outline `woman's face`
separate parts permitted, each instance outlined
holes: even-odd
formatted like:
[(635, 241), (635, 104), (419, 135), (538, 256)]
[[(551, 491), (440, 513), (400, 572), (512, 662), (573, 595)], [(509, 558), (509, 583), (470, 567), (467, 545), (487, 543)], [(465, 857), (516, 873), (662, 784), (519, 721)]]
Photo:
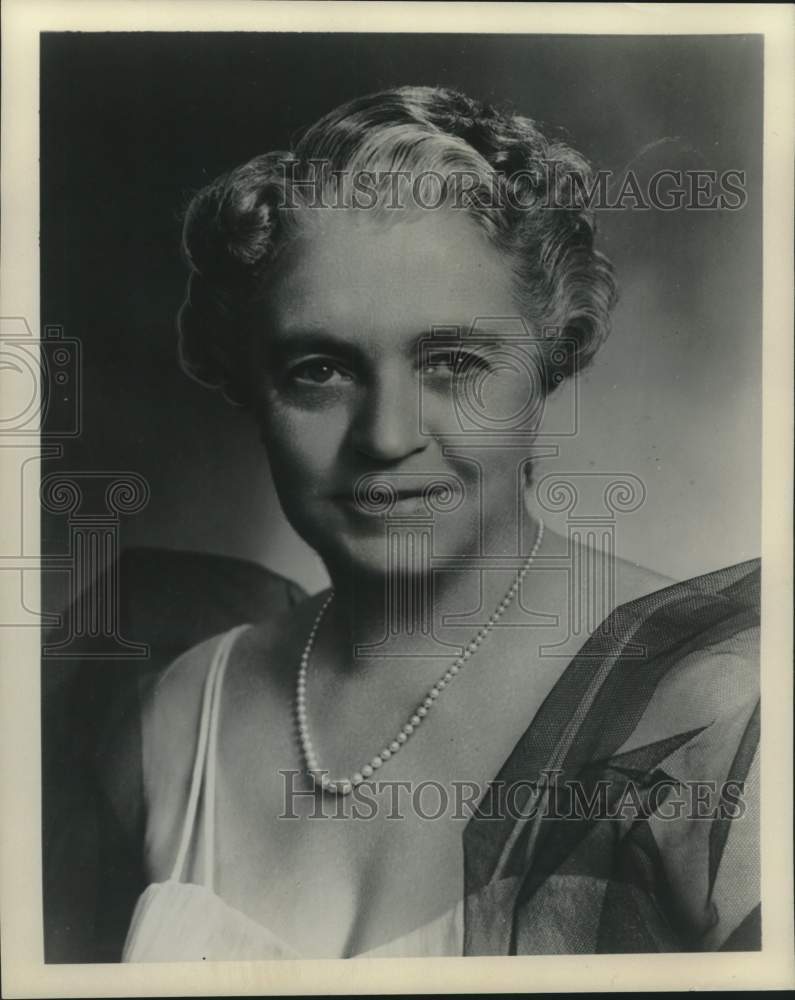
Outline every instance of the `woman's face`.
[[(347, 566), (378, 573), (386, 571), (385, 513), (356, 501), (357, 484), (385, 482), (399, 494), (389, 518), (414, 518), (428, 511), (421, 494), (430, 482), (457, 483), (455, 509), (433, 512), (434, 553), (449, 555), (513, 550), (517, 512), (517, 450), (504, 447), (516, 439), (494, 434), (494, 427), (528, 408), (528, 375), (505, 361), (516, 348), (518, 316), (507, 263), (476, 225), (460, 211), (416, 212), (388, 223), (361, 210), (305, 209), (306, 226), (280, 259), (263, 326), (260, 408), (265, 441), (279, 498), (290, 523), (332, 568)], [(467, 400), (492, 419), (484, 439), (481, 425), (467, 426)]]

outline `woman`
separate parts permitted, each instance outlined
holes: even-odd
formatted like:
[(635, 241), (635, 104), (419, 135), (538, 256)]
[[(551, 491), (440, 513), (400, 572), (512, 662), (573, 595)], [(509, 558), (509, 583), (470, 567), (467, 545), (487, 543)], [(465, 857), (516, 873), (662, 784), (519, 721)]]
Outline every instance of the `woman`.
[[(292, 610), (205, 642), (176, 660), (151, 694), (143, 720), (146, 861), (151, 884), (138, 902), (125, 945), (126, 961), (694, 950), (757, 947), (756, 823), (750, 790), (756, 767), (755, 563), (679, 584), (547, 530), (517, 472), (517, 441), (526, 467), (547, 394), (589, 362), (606, 334), (615, 292), (610, 264), (594, 248), (594, 219), (583, 199), (591, 174), (578, 153), (545, 137), (534, 123), (437, 88), (402, 88), (353, 101), (319, 120), (290, 152), (258, 156), (196, 195), (184, 223), (190, 287), (180, 317), (182, 360), (189, 373), (249, 408), (259, 422), (281, 505), (292, 526), (323, 557), (332, 586)], [(573, 606), (602, 610), (570, 656), (555, 655), (569, 640)], [(417, 789), (456, 807), (441, 810)]]

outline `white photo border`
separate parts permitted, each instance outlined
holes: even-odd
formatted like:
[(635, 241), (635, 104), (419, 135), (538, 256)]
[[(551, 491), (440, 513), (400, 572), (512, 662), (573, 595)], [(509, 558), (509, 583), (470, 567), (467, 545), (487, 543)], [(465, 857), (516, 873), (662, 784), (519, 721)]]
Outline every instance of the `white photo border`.
[[(793, 949), (792, 764), (792, 452), (793, 402), (792, 351), (794, 44), (793, 16), (789, 5), (732, 4), (303, 3), (248, 0), (53, 0), (5, 0), (2, 10), (2, 223), (0, 317), (24, 317), (35, 333), (40, 325), (38, 147), (39, 34), (43, 31), (280, 31), (577, 34), (764, 34), (764, 224), (763, 443), (762, 835), (763, 950), (750, 953), (651, 955), (604, 955), (480, 958), (333, 960), (115, 965), (45, 965), (42, 958), (39, 629), (10, 627), (0, 629), (0, 728), (3, 756), (0, 771), (0, 932), (2, 936), (3, 988), (5, 997), (192, 996), (411, 993), (415, 994), (777, 988), (795, 985)], [(20, 551), (19, 526), (9, 518), (1, 527), (0, 553)], [(0, 471), (2, 510), (18, 507), (20, 484)], [(26, 554), (38, 553), (39, 537), (25, 537)], [(39, 475), (34, 455), (28, 474)], [(0, 445), (0, 467), (9, 459)]]

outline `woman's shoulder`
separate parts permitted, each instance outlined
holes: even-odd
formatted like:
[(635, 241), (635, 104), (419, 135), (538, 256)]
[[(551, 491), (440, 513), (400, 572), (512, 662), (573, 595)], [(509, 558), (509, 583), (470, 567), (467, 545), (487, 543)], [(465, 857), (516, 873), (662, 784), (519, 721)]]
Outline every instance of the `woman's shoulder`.
[[(760, 560), (738, 563), (678, 581), (626, 560), (613, 558), (608, 566), (613, 594), (600, 624), (576, 657), (568, 676), (574, 689), (591, 705), (583, 731), (603, 755), (683, 738), (688, 733), (688, 754), (694, 749), (694, 743), (739, 739), (756, 712), (759, 696)], [(590, 701), (588, 693), (596, 683), (600, 693)], [(594, 601), (593, 589), (584, 591), (584, 600)]]
[(143, 699), (142, 716), (145, 774), (156, 775), (160, 784), (173, 770), (183, 776), (195, 748), (206, 682), (217, 651), (225, 636), (233, 638), (224, 686), (246, 684), (246, 678), (254, 675), (269, 686), (280, 686), (293, 674), (296, 661), (293, 648), (310, 626), (323, 595), (307, 596), (293, 607), (282, 609), (242, 628), (233, 629), (207, 638), (180, 654), (150, 686)]
[(675, 584), (676, 580), (660, 571), (618, 554), (613, 550), (612, 546), (599, 548), (591, 542), (569, 536), (548, 526), (545, 531), (544, 553), (551, 564), (559, 561), (569, 577), (565, 590), (572, 596), (578, 593), (583, 607), (604, 608), (606, 613), (623, 604)]
[(223, 682), (223, 710), (225, 714), (250, 701), (250, 697), (274, 697), (279, 687), (286, 687), (287, 664), (291, 660), (290, 647), (304, 619), (311, 621), (316, 598), (309, 597), (293, 607), (276, 612), (257, 622), (214, 635), (194, 645), (175, 658), (144, 693), (141, 706), (141, 730), (143, 790), (147, 816), (146, 852), (150, 867), (156, 874), (165, 872), (172, 856), (187, 803), (199, 740), (208, 681), (225, 638), (231, 642)]
[(160, 675), (152, 679), (141, 700), (141, 739), (142, 787), (146, 816), (146, 856), (150, 871), (157, 879), (166, 877), (168, 860), (173, 854), (180, 819), (187, 805), (190, 777), (197, 750), (203, 696), (210, 668), (220, 641), (226, 632), (203, 640), (177, 656)]
[[(626, 630), (652, 633), (665, 648), (675, 641), (685, 650), (684, 639), (689, 636), (693, 652), (709, 649), (713, 653), (729, 650), (741, 658), (753, 658), (757, 650), (761, 608), (761, 560), (753, 559), (716, 568), (693, 576), (677, 579), (637, 562), (613, 555), (608, 561), (606, 571), (613, 600), (605, 603), (612, 609), (605, 619), (615, 626), (619, 621)], [(594, 581), (588, 580), (588, 599), (593, 602), (596, 596), (593, 591)]]
[(149, 715), (164, 714), (175, 723), (185, 719), (195, 726), (207, 676), (217, 650), (224, 637), (236, 632), (229, 656), (229, 671), (237, 670), (244, 663), (255, 663), (260, 672), (276, 675), (280, 673), (303, 621), (311, 622), (324, 595), (307, 596), (291, 607), (281, 609), (241, 628), (237, 626), (225, 632), (216, 634), (194, 645), (176, 657), (150, 686), (144, 705), (144, 711)]
[(617, 652), (617, 669), (637, 691), (646, 688), (648, 700), (634, 734), (633, 742), (662, 738), (674, 731), (693, 734), (695, 742), (714, 743), (722, 740), (739, 741), (758, 710), (760, 679), (760, 621), (759, 560), (724, 567), (653, 590), (619, 607), (611, 624)]

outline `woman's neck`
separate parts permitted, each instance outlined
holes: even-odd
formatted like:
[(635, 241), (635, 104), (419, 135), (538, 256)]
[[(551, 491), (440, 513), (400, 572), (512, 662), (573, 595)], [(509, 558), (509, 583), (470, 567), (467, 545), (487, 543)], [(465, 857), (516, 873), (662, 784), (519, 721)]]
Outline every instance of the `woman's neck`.
[[(451, 621), (471, 615), (487, 618), (497, 608), (518, 575), (522, 563), (513, 560), (503, 568), (484, 572), (470, 566), (423, 572), (408, 572), (394, 566), (389, 575), (360, 572), (349, 566), (332, 568), (330, 573), (335, 597), (327, 611), (324, 630), (339, 651), (339, 655), (355, 667), (375, 658), (440, 655), (448, 644), (455, 646), (468, 639), (466, 624), (454, 625)], [(528, 534), (532, 548), (538, 525), (534, 524)]]

